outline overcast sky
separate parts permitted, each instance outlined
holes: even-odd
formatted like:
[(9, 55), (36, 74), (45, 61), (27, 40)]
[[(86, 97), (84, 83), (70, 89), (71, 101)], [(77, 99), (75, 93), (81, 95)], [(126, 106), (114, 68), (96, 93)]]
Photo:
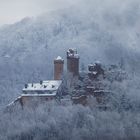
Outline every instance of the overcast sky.
[(25, 17), (28, 16), (36, 16), (42, 13), (52, 10), (60, 9), (61, 8), (65, 8), (76, 3), (74, 2), (78, 0), (0, 0), (0, 26), (4, 24), (10, 24), (20, 20)]

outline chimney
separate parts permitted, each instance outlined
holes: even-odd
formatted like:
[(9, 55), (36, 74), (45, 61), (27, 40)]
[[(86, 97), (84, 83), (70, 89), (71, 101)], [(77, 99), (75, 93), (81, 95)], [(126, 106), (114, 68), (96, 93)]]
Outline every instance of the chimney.
[(44, 84), (43, 83), (42, 79), (41, 81), (40, 79), (40, 85)]
[(25, 84), (25, 88), (27, 89), (28, 88), (28, 84)]
[(54, 61), (54, 80), (61, 80), (62, 79), (63, 69), (64, 65), (64, 61), (59, 55)]

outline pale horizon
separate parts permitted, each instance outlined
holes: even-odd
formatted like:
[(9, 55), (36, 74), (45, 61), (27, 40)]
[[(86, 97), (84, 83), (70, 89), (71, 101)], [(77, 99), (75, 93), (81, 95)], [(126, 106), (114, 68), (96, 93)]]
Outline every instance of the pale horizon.
[(25, 1), (17, 0), (11, 0), (13, 1), (7, 0), (0, 0), (0, 26), (2, 26), (6, 24), (12, 24), (19, 21), (24, 18), (27, 17), (35, 17), (41, 14), (46, 13), (46, 12), (55, 10), (67, 7), (75, 3), (75, 1), (63, 0), (23, 0)]

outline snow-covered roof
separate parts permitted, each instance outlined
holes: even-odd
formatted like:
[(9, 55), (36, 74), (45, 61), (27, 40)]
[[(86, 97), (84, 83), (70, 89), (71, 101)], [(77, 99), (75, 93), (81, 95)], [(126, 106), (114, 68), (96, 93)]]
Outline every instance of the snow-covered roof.
[(62, 57), (58, 56), (55, 60), (62, 60), (63, 61)]
[(83, 97), (86, 97), (86, 95), (81, 95), (79, 96), (72, 96), (72, 99), (79, 99)]
[(94, 93), (102, 93), (100, 92), (107, 93), (111, 93), (111, 91), (107, 90), (95, 90)]
[(95, 71), (90, 71), (87, 73), (95, 75), (99, 72)]
[(23, 91), (54, 91), (58, 90), (58, 89), (62, 83), (62, 81), (60, 80), (50, 80), (46, 81), (42, 81), (41, 83), (31, 83), (27, 84), (27, 87), (23, 88)]
[(18, 97), (13, 101), (9, 104), (6, 106), (9, 107), (13, 105), (22, 98), (21, 97), (20, 95), (19, 97)]
[(95, 64), (101, 65), (101, 63), (98, 59), (96, 62), (95, 60)]
[(92, 67), (96, 65), (93, 64), (88, 64), (88, 67)]
[(43, 97), (52, 96), (56, 96), (57, 94), (57, 92), (55, 91), (53, 92), (50, 94), (51, 93), (39, 94), (22, 94), (21, 97)]

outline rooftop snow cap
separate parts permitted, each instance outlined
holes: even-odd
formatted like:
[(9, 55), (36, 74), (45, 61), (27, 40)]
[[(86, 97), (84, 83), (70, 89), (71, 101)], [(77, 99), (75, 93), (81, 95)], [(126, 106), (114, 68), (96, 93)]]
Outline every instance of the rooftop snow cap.
[(74, 48), (70, 48), (67, 52), (67, 57), (72, 58), (79, 58), (79, 54), (77, 54), (77, 50)]
[(62, 57), (58, 56), (55, 60), (62, 60), (63, 61)]
[(101, 65), (101, 62), (98, 60), (99, 61), (95, 61), (96, 66), (97, 65)]

